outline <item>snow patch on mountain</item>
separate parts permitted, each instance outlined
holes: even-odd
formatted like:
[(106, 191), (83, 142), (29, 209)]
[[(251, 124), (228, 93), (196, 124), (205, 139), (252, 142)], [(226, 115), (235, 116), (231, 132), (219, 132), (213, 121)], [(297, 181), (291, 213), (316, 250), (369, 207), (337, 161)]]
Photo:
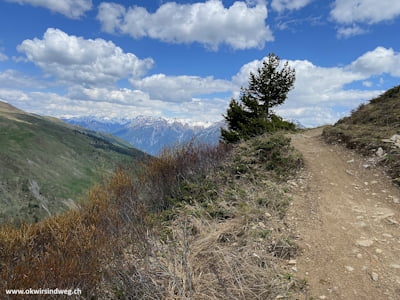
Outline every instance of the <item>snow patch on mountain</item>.
[(108, 133), (116, 136), (130, 143), (135, 147), (152, 155), (157, 155), (164, 147), (169, 147), (193, 140), (201, 143), (210, 144), (214, 144), (218, 143), (220, 136), (220, 128), (224, 126), (223, 121), (217, 123), (207, 124), (191, 124), (185, 121), (173, 119), (166, 119), (158, 117), (140, 116), (130, 120), (126, 119), (112, 119), (87, 116), (88, 117), (82, 117), (63, 119), (68, 123), (86, 128), (91, 130)]

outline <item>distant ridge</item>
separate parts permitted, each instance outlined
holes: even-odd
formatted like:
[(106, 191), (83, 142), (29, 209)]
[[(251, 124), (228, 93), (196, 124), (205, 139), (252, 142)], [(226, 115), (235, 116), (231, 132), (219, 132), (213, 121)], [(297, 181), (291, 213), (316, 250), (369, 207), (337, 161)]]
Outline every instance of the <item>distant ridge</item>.
[(158, 118), (143, 116), (139, 116), (130, 120), (109, 120), (99, 119), (95, 117), (86, 117), (63, 119), (70, 124), (78, 125), (88, 129), (111, 134), (120, 138), (141, 150), (152, 155), (157, 155), (164, 148), (187, 142), (192, 140), (206, 144), (214, 144), (218, 143), (220, 136), (220, 128), (224, 126), (224, 121), (215, 123), (208, 127), (202, 126), (195, 126), (176, 120), (169, 120), (162, 118)]

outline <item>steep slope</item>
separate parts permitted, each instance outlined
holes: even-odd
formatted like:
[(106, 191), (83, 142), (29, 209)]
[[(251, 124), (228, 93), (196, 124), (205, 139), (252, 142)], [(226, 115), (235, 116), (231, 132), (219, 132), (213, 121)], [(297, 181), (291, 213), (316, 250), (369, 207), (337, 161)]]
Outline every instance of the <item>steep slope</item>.
[(331, 143), (344, 143), (348, 148), (355, 149), (363, 155), (372, 156), (370, 164), (378, 163), (383, 164), (394, 181), (400, 184), (400, 86), (396, 86), (375, 99), (373, 99), (367, 104), (363, 104), (348, 117), (341, 119), (332, 127), (325, 128), (323, 134), (325, 140)]
[(220, 145), (215, 147), (186, 145), (157, 159), (149, 160), (143, 166), (140, 180), (134, 180), (129, 173), (119, 170), (103, 185), (99, 185), (91, 191), (88, 203), (79, 210), (16, 229), (0, 228), (0, 290), (25, 287), (35, 289), (45, 286), (79, 287), (82, 291), (81, 299), (295, 299), (304, 293), (304, 282), (295, 279), (293, 267), (298, 250), (283, 218), (290, 205), (290, 198), (285, 180), (294, 176), (302, 163), (301, 157), (290, 145), (290, 140), (281, 135), (270, 136), (266, 135), (232, 147)]
[(161, 118), (157, 118), (141, 116), (131, 120), (122, 120), (122, 121), (98, 119), (94, 117), (88, 117), (65, 119), (66, 122), (99, 132), (104, 132), (118, 137), (129, 143), (135, 147), (152, 155), (158, 155), (163, 148), (192, 140), (211, 145), (215, 144), (219, 141), (220, 133), (220, 127), (224, 126), (223, 122), (216, 123), (208, 127), (196, 126), (192, 126), (176, 121), (171, 121)]
[(139, 158), (145, 154), (135, 149), (126, 147), (123, 142), (111, 137), (105, 137), (90, 131), (75, 128), (59, 120), (26, 113), (17, 109), (6, 103), (0, 102), (0, 222), (25, 220), (30, 221), (36, 221), (44, 217), (74, 206), (84, 194), (85, 190), (89, 187), (101, 176), (110, 171), (119, 164), (129, 162), (132, 158)]

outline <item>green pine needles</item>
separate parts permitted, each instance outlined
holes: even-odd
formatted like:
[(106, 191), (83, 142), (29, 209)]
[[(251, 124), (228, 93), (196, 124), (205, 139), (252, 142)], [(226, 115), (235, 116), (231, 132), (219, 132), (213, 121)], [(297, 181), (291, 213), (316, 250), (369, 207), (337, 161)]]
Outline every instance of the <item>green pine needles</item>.
[(295, 70), (288, 65), (288, 62), (281, 64), (280, 58), (273, 53), (268, 55), (267, 59), (263, 61), (262, 67), (258, 68), (256, 73), (250, 73), (248, 88), (242, 88), (240, 96), (240, 100), (232, 99), (224, 117), (228, 125), (228, 129), (221, 129), (221, 136), (223, 141), (229, 143), (234, 143), (260, 135), (266, 132), (274, 132), (280, 130), (291, 130), (295, 129), (295, 124), (285, 121), (280, 117), (273, 113), (272, 108), (283, 103), (286, 99), (288, 93), (293, 87), (295, 79)]

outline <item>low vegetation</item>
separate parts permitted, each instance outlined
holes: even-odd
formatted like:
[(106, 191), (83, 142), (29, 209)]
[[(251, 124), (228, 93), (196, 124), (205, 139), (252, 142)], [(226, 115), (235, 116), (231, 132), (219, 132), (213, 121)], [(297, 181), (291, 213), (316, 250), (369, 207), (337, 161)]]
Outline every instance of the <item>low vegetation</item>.
[(292, 149), (289, 138), (279, 135), (265, 135), (231, 147), (223, 144), (213, 147), (189, 144), (165, 151), (159, 158), (145, 160), (137, 171), (117, 170), (112, 177), (91, 189), (86, 205), (56, 217), (49, 218), (36, 224), (23, 225), (18, 227), (3, 226), (0, 231), (0, 291), (12, 288), (81, 288), (86, 299), (197, 299), (218, 298), (241, 299), (272, 299), (289, 297), (301, 292), (305, 283), (296, 279), (286, 262), (296, 256), (298, 249), (292, 236), (285, 226), (283, 219), (291, 199), (284, 181), (294, 175), (302, 163), (301, 157)]
[[(351, 115), (338, 121), (334, 126), (325, 128), (323, 134), (325, 140), (331, 143), (342, 143), (349, 148), (354, 149), (366, 156), (374, 156), (378, 162), (387, 168), (388, 173), (396, 183), (400, 184), (400, 148), (392, 143), (386, 141), (396, 134), (400, 134), (400, 86), (396, 86), (375, 99), (373, 99), (367, 104), (363, 104), (353, 111)], [(378, 148), (382, 148), (383, 154), (377, 154)]]

